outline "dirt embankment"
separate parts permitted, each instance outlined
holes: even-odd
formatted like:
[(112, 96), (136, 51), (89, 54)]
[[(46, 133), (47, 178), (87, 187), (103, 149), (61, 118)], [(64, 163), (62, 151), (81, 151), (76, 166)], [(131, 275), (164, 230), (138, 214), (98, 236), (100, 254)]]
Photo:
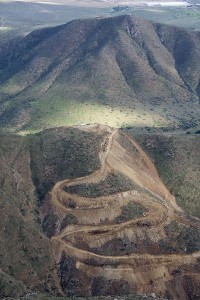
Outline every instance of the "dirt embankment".
[[(146, 294), (154, 293), (158, 296), (170, 299), (200, 299), (200, 245), (196, 237), (200, 235), (200, 224), (199, 219), (188, 216), (176, 203), (175, 199), (169, 192), (161, 180), (152, 162), (136, 142), (129, 136), (123, 134), (117, 130), (98, 126), (84, 126), (83, 131), (102, 131), (105, 135), (104, 140), (100, 147), (99, 156), (101, 167), (94, 172), (84, 177), (63, 180), (56, 183), (52, 190), (47, 196), (41, 211), (42, 216), (45, 223), (49, 215), (54, 215), (54, 231), (50, 232), (55, 258), (60, 267), (61, 287), (66, 294), (71, 295), (127, 294), (135, 292)], [(127, 187), (127, 190), (122, 190), (120, 186)], [(98, 196), (94, 195), (98, 190)]]

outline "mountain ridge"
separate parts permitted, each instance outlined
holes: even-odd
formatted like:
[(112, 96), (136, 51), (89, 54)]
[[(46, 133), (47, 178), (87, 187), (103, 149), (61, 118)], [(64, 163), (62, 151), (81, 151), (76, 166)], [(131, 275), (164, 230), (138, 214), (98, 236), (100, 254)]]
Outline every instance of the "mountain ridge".
[[(76, 20), (52, 29), (43, 29), (30, 34), (22, 40), (22, 48), (15, 47), (17, 53), (8, 55), (6, 51), (0, 57), (5, 61), (5, 54), (8, 58), (7, 66), (1, 64), (0, 79), (0, 92), (2, 96), (1, 109), (1, 126), (5, 127), (10, 125), (18, 128), (25, 128), (29, 123), (35, 126), (36, 120), (40, 123), (42, 116), (41, 106), (46, 106), (48, 102), (53, 103), (60, 114), (59, 101), (65, 106), (69, 116), (71, 112), (67, 104), (71, 102), (77, 105), (82, 105), (85, 110), (87, 104), (97, 103), (103, 107), (108, 106), (112, 109), (122, 109), (123, 113), (127, 114), (125, 108), (131, 112), (127, 116), (129, 122), (134, 126), (134, 109), (139, 107), (146, 112), (150, 109), (155, 109), (155, 115), (160, 113), (165, 127), (169, 121), (170, 126), (179, 126), (184, 118), (193, 125), (190, 118), (193, 118), (198, 125), (199, 93), (200, 72), (197, 63), (200, 51), (200, 34), (169, 26), (158, 24), (127, 15), (110, 18), (101, 18), (81, 20)], [(170, 108), (172, 104), (177, 117)], [(92, 120), (90, 114), (86, 121)], [(52, 102), (54, 97), (58, 104)], [(18, 115), (22, 114), (20, 123)], [(9, 73), (11, 67), (14, 73)], [(14, 103), (18, 103), (17, 109)]]

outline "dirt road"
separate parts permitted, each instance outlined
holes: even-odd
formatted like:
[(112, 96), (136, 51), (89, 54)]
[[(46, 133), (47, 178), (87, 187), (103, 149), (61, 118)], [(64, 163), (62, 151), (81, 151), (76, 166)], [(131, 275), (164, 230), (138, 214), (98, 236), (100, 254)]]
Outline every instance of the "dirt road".
[[(134, 147), (135, 154), (124, 147), (121, 141), (119, 132), (115, 129), (109, 129), (99, 152), (99, 157), (101, 164), (100, 169), (87, 176), (74, 179), (67, 179), (56, 183), (51, 193), (51, 206), (58, 214), (73, 216), (77, 221), (71, 224), (67, 224), (61, 230), (58, 225), (57, 233), (51, 238), (54, 246), (56, 259), (59, 263), (64, 252), (67, 257), (73, 257), (76, 261), (76, 269), (85, 274), (90, 278), (105, 278), (111, 280), (124, 280), (129, 284), (126, 293), (132, 292), (133, 287), (139, 292), (146, 293), (154, 291), (161, 296), (165, 295), (169, 282), (173, 281), (173, 271), (184, 269), (188, 276), (194, 276), (200, 280), (199, 272), (193, 272), (193, 266), (197, 264), (200, 257), (200, 252), (188, 253), (165, 253), (161, 246), (157, 246), (162, 240), (166, 240), (166, 227), (174, 222), (194, 228), (200, 229), (199, 219), (189, 218), (176, 203), (175, 199), (169, 192), (162, 182), (152, 162), (137, 143), (127, 134), (122, 135), (129, 148)], [(89, 189), (93, 185), (102, 185), (110, 173), (120, 173), (133, 182), (136, 187), (135, 189), (119, 192), (112, 194), (95, 197), (84, 197), (67, 191), (69, 187), (85, 186)], [(123, 209), (130, 203), (138, 205), (144, 209), (143, 215), (123, 220)], [(184, 291), (180, 292), (182, 299), (187, 299)], [(148, 285), (150, 281), (154, 282), (154, 287)], [(119, 252), (117, 248), (124, 248)]]

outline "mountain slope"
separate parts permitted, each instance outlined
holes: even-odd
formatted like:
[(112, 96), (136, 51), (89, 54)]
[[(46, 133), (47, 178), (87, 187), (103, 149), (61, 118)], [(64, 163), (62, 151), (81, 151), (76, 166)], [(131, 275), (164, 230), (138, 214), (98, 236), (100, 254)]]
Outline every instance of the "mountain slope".
[[(34, 291), (57, 295), (97, 295), (138, 293), (149, 294), (154, 293), (158, 296), (173, 299), (198, 299), (199, 291), (199, 225), (199, 219), (190, 215), (181, 208), (190, 209), (188, 202), (178, 207), (174, 198), (162, 182), (152, 162), (131, 136), (123, 131), (100, 125), (90, 125), (71, 128), (61, 128), (46, 130), (38, 134), (25, 137), (1, 134), (0, 155), (0, 166), (2, 171), (0, 176), (1, 192), (1, 202), (0, 213), (1, 219), (0, 271), (1, 297), (22, 295), (27, 292)], [(167, 160), (166, 171), (170, 174), (170, 162)], [(150, 148), (157, 158), (163, 156)], [(140, 140), (145, 143), (145, 139), (141, 135)], [(164, 137), (161, 145), (165, 146)]]
[[(85, 175), (92, 171), (99, 166), (97, 157), (99, 145), (102, 139), (101, 135), (88, 134), (72, 128), (59, 128), (59, 130), (49, 130), (37, 136), (21, 137), (13, 135), (4, 134), (0, 134), (0, 167), (1, 171), (0, 178), (0, 222), (1, 226), (0, 233), (1, 238), (0, 249), (0, 297), (16, 297), (30, 291), (45, 292), (51, 294), (62, 294), (58, 272), (54, 258), (51, 244), (48, 238), (43, 232), (39, 212), (39, 208), (44, 197), (57, 181), (67, 177)], [(84, 154), (88, 152), (88, 156)]]
[(161, 181), (153, 164), (137, 143), (128, 135), (117, 130), (96, 125), (81, 127), (85, 132), (94, 132), (105, 135), (99, 151), (100, 167), (89, 175), (58, 181), (46, 196), (41, 209), (45, 233), (51, 237), (56, 261), (60, 268), (61, 287), (66, 295), (82, 295), (86, 296), (95, 295), (122, 295), (136, 292), (149, 295), (153, 291), (157, 296), (172, 299), (185, 299), (199, 297), (199, 246), (200, 226), (199, 219), (188, 215), (177, 205), (175, 199)]
[(29, 150), (29, 145), (25, 139), (15, 136), (0, 134), (0, 166), (1, 170), (0, 181), (0, 222), (1, 226), (0, 233), (1, 238), (0, 251), (0, 295), (2, 299), (7, 296), (16, 297), (29, 291), (29, 288), (37, 289), (39, 291), (47, 291), (52, 294), (56, 289), (58, 292), (56, 268), (49, 241), (47, 237), (42, 233), (41, 228), (38, 222), (38, 208), (34, 185), (32, 181), (31, 168), (30, 164), (31, 160)]
[(168, 134), (133, 134), (133, 135), (141, 145), (145, 152), (150, 156), (156, 167), (162, 179), (165, 183), (172, 194), (176, 196), (176, 200), (181, 207), (189, 213), (200, 218), (200, 209), (198, 208), (200, 204), (199, 200), (200, 194), (199, 180), (200, 176), (200, 161), (199, 154), (200, 142), (198, 134), (187, 134), (189, 135), (182, 134), (178, 135)]
[[(97, 115), (91, 116), (97, 106), (100, 122), (119, 126), (125, 124), (138, 126), (143, 125), (171, 127), (179, 125), (186, 127), (198, 125), (199, 99), (199, 92), (200, 72), (198, 64), (200, 57), (200, 34), (154, 23), (129, 16), (121, 16), (113, 18), (101, 18), (82, 20), (77, 20), (55, 28), (38, 30), (30, 34), (12, 47), (1, 49), (0, 58), (1, 126), (8, 126), (38, 129), (51, 126), (77, 123), (76, 112), (80, 110), (79, 122), (92, 122)], [(150, 108), (152, 112), (145, 116)]]

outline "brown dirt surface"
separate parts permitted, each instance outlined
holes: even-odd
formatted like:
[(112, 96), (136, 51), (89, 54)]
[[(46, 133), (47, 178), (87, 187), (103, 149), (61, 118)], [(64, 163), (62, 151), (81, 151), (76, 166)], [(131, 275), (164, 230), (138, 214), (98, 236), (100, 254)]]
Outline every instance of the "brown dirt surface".
[[(48, 194), (41, 208), (41, 215), (44, 221), (51, 214), (55, 216), (55, 220), (49, 223), (54, 225), (54, 231), (50, 233), (56, 261), (60, 268), (61, 285), (64, 292), (69, 295), (83, 295), (88, 296), (102, 294), (129, 294), (135, 292), (150, 295), (153, 291), (157, 296), (172, 299), (198, 299), (200, 292), (199, 288), (200, 278), (199, 272), (200, 248), (199, 238), (200, 220), (189, 215), (178, 206), (175, 199), (162, 182), (154, 165), (150, 159), (133, 138), (129, 134), (104, 126), (95, 125), (81, 127), (84, 132), (102, 132), (103, 140), (99, 149), (100, 167), (89, 174), (81, 177), (66, 179), (57, 182)], [(124, 218), (124, 208), (131, 203), (140, 206), (144, 209), (141, 214), (128, 219)], [(110, 190), (113, 179), (113, 174), (120, 174), (122, 182), (126, 177), (133, 185), (127, 184), (127, 190), (120, 190), (120, 184)], [(109, 181), (106, 187), (106, 195), (103, 191), (95, 196), (94, 190), (90, 193), (93, 185), (96, 189), (102, 184), (103, 190), (105, 178)], [(99, 291), (98, 286), (102, 286)], [(191, 285), (186, 284), (190, 281)]]
[[(0, 134), (0, 234), (1, 238), (0, 249), (0, 297), (10, 297), (14, 299), (32, 291), (57, 296), (62, 295), (75, 296), (122, 295), (133, 294), (150, 295), (154, 293), (158, 298), (173, 299), (199, 299), (200, 274), (199, 255), (200, 248), (199, 239), (199, 218), (194, 216), (198, 208), (198, 196), (193, 197), (194, 202), (188, 201), (190, 186), (187, 182), (193, 183), (197, 191), (199, 139), (193, 134), (139, 135), (135, 136), (145, 150), (145, 153), (134, 139), (130, 131), (123, 131), (95, 124), (65, 128), (49, 129), (37, 134), (24, 137), (10, 134)], [(174, 186), (180, 191), (182, 202), (178, 196), (175, 201), (173, 188), (168, 189), (174, 177), (181, 175)], [(187, 189), (187, 195), (183, 190), (184, 185)], [(160, 175), (166, 185), (161, 182)]]

